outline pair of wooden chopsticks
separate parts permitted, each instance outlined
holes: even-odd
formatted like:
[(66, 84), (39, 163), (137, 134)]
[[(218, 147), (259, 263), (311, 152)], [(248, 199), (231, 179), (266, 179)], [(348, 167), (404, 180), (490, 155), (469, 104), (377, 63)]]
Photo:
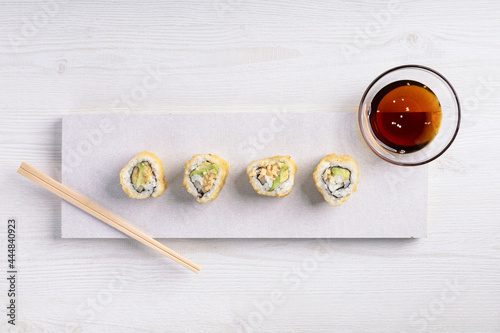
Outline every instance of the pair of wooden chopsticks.
[(105, 210), (58, 182), (43, 173), (23, 162), (17, 172), (65, 200), (120, 231), (155, 250), (170, 258), (180, 264), (194, 272), (199, 274), (201, 267), (190, 261), (147, 235), (116, 217)]

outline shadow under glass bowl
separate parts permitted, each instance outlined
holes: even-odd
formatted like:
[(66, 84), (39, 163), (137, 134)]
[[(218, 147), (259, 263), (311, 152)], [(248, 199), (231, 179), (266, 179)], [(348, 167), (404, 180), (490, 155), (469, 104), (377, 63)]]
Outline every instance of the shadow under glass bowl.
[[(405, 166), (415, 166), (427, 163), (435, 159), (441, 155), (447, 150), (454, 140), (458, 132), (461, 118), (459, 101), (456, 93), (452, 86), (441, 74), (430, 68), (418, 65), (405, 65), (390, 69), (379, 76), (369, 85), (364, 94), (359, 105), (358, 118), (360, 129), (365, 141), (374, 153), (386, 161), (395, 164)], [(372, 101), (379, 91), (390, 84), (394, 82), (403, 80), (416, 81), (428, 87), (436, 96), (440, 103), (442, 114), (441, 123), (437, 134), (432, 141), (419, 150), (409, 153), (399, 153), (388, 149), (381, 144), (372, 131), (369, 118), (371, 110)]]

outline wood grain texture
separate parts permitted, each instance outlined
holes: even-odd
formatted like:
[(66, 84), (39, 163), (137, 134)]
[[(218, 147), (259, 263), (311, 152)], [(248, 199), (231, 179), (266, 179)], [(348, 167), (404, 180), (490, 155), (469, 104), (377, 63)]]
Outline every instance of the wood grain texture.
[[(13, 329), (2, 319), (0, 330), (16, 332), (417, 332), (498, 332), (500, 328), (500, 182), (499, 171), (500, 121), (499, 1), (405, 1), (381, 2), (336, 0), (299, 2), (230, 0), (196, 1), (40, 1), (1, 1), (0, 6), (0, 153), (1, 219), (18, 218), (19, 307), (17, 328)], [(372, 79), (390, 67), (408, 63), (427, 65), (443, 73), (458, 91), (463, 107), (462, 127), (452, 148), (430, 165), (429, 186), (428, 238), (424, 240), (160, 240), (204, 267), (198, 277), (132, 240), (86, 240), (60, 239), (60, 201), (15, 173), (23, 159), (56, 179), (60, 179), (61, 147), (61, 115), (71, 113), (245, 112), (304, 111), (355, 112), (363, 91)], [(1, 304), (6, 303), (6, 281), (0, 283)], [(6, 248), (6, 229), (0, 230), (0, 248)]]

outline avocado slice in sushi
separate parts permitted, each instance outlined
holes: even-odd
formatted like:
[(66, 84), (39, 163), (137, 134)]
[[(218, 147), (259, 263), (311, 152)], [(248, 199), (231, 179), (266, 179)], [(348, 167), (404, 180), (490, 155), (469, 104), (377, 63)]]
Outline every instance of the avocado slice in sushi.
[(280, 171), (278, 176), (274, 179), (273, 183), (269, 191), (273, 191), (278, 185), (284, 182), (288, 179), (288, 167), (285, 163), (281, 162), (278, 162), (278, 166), (280, 167)]
[(332, 172), (334, 176), (339, 176), (343, 178), (345, 182), (350, 176), (350, 171), (346, 169), (339, 167), (332, 167)]
[(145, 162), (140, 162), (142, 163), (137, 164), (133, 171), (131, 179), (133, 184), (135, 185), (137, 189), (141, 189), (144, 185), (151, 181), (154, 177), (153, 171), (149, 163)]
[(216, 165), (212, 163), (207, 162), (203, 162), (195, 169), (191, 172), (189, 176), (192, 177), (194, 176), (192, 175), (199, 175), (201, 176), (210, 171), (214, 169), (217, 174), (218, 169)]

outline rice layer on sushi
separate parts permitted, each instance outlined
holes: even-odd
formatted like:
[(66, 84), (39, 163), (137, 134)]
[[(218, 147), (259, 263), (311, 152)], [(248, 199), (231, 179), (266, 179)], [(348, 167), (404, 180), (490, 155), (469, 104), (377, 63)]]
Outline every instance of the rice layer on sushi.
[(247, 168), (247, 173), (251, 184), (257, 193), (264, 196), (283, 197), (288, 195), (292, 189), (294, 182), (297, 166), (291, 158), (287, 156), (276, 156), (274, 157), (257, 160), (249, 164)]
[(160, 196), (164, 192), (167, 187), (167, 183), (165, 179), (163, 166), (159, 158), (152, 153), (144, 151), (138, 154), (127, 163), (120, 173), (120, 182), (125, 193), (131, 198), (138, 199), (155, 198)]
[(346, 155), (340, 156), (334, 154), (330, 154), (323, 158), (314, 171), (313, 177), (317, 188), (327, 202), (333, 206), (340, 206), (343, 202), (347, 201), (352, 193), (356, 191), (359, 175), (356, 162), (350, 157)]
[(203, 203), (207, 203), (215, 200), (225, 183), (229, 170), (229, 164), (219, 156), (208, 154), (199, 154), (192, 157), (185, 165), (183, 184), (187, 191), (195, 197), (198, 202)]

